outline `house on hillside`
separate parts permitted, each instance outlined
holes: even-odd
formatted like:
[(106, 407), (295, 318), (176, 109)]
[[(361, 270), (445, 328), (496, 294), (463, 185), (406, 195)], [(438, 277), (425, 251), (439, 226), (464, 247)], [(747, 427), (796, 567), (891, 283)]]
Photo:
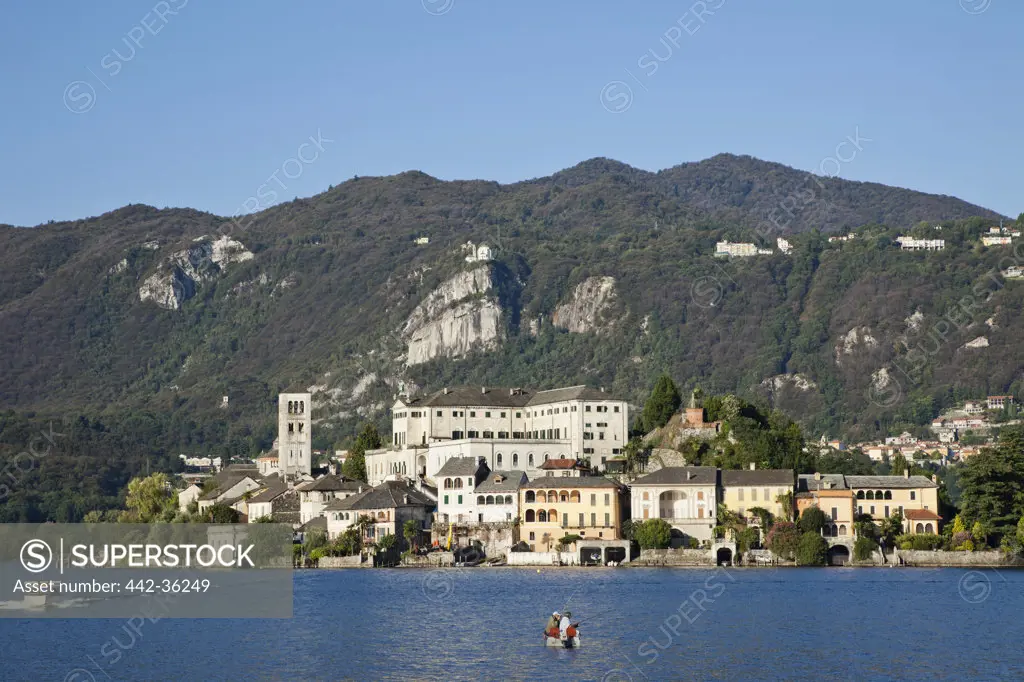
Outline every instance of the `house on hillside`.
[(752, 508), (759, 507), (767, 510), (777, 519), (792, 518), (794, 512), (793, 503), (795, 492), (795, 472), (790, 469), (757, 469), (752, 463), (748, 470), (721, 470), (721, 502), (749, 523), (755, 524), (759, 522), (759, 518), (748, 511)]

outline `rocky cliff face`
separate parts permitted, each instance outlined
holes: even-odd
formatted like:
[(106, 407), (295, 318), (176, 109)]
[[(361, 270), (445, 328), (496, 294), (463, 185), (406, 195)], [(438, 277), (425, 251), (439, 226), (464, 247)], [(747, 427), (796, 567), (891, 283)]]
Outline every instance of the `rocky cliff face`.
[(494, 296), (493, 269), (489, 264), (454, 275), (431, 292), (412, 312), (403, 326), (402, 334), (407, 340), (406, 364), (410, 366), (423, 363), (439, 357), (461, 357), (472, 350), (494, 348), (500, 340), (502, 308)]
[(577, 285), (567, 301), (556, 307), (552, 319), (554, 325), (574, 333), (600, 332), (613, 324), (610, 316), (617, 298), (614, 277), (590, 277)]
[(139, 288), (140, 301), (151, 301), (163, 309), (179, 310), (183, 303), (193, 297), (201, 284), (216, 278), (231, 264), (250, 260), (255, 256), (240, 242), (224, 236), (216, 240), (200, 237), (188, 248), (172, 254), (159, 266), (158, 271), (148, 277)]

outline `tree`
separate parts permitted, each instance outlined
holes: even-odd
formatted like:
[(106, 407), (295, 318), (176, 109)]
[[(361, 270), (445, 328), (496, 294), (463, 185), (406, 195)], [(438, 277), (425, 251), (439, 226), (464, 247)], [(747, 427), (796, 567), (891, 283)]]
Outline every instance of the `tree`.
[(1000, 536), (1007, 533), (1015, 534), (1018, 521), (1024, 514), (1024, 431), (1019, 427), (1005, 427), (996, 446), (982, 449), (980, 453), (970, 458), (963, 466), (960, 477), (962, 512), (964, 524), (980, 521), (994, 533)]
[(397, 542), (397, 538), (392, 534), (386, 534), (377, 541), (377, 546), (384, 553), (391, 551), (395, 546)]
[(890, 516), (882, 521), (880, 530), (880, 534), (889, 546), (893, 545), (896, 537), (904, 533), (903, 524), (904, 520), (902, 512), (898, 507)]
[(854, 547), (854, 558), (858, 561), (866, 561), (871, 559), (874, 553), (879, 547), (878, 543), (871, 537), (865, 536), (859, 536), (855, 542)]
[(896, 452), (890, 459), (890, 474), (896, 476), (900, 476), (904, 475), (904, 472), (910, 469), (910, 466), (902, 452)]
[(567, 534), (558, 540), (559, 547), (559, 551), (565, 551), (566, 547), (575, 543), (582, 539), (580, 535), (574, 534)]
[(356, 439), (342, 468), (342, 475), (353, 480), (367, 481), (367, 474), (365, 460), (365, 451), (381, 448), (383, 443), (375, 425), (367, 422), (363, 427)]
[(820, 535), (822, 529), (827, 525), (831, 525), (831, 520), (821, 509), (816, 506), (811, 506), (804, 510), (799, 519), (798, 525), (802, 533), (816, 533)]
[(629, 519), (622, 522), (621, 527), (621, 531), (620, 533), (623, 539), (632, 541), (636, 539), (635, 532), (638, 526), (642, 523), (631, 519)]
[(310, 554), (313, 550), (324, 547), (328, 544), (327, 534), (324, 530), (315, 528), (305, 532), (303, 542), (303, 547), (307, 554)]
[(641, 549), (664, 549), (669, 547), (671, 543), (671, 535), (672, 527), (664, 519), (647, 519), (634, 528), (634, 535)]
[(806, 532), (800, 537), (798, 547), (796, 553), (796, 564), (803, 566), (818, 566), (825, 565), (827, 560), (828, 544), (826, 540), (819, 534), (814, 532)]
[(172, 487), (166, 474), (162, 473), (158, 473), (142, 478), (135, 478), (129, 481), (125, 503), (127, 510), (122, 516), (122, 521), (132, 523), (152, 523), (160, 521), (170, 521), (177, 511), (177, 496)]
[(239, 512), (229, 506), (220, 504), (216, 504), (209, 508), (207, 512), (207, 518), (209, 523), (218, 524), (235, 524), (239, 522), (240, 518)]
[(794, 523), (787, 521), (783, 521), (775, 523), (765, 540), (765, 545), (769, 549), (777, 556), (784, 559), (793, 559), (800, 541), (800, 531)]
[(410, 548), (414, 548), (420, 535), (420, 527), (418, 522), (413, 519), (408, 519), (403, 525), (403, 535)]
[(656, 382), (650, 396), (645, 404), (642, 414), (643, 428), (648, 432), (664, 426), (681, 405), (681, 396), (674, 382), (667, 374), (663, 374)]

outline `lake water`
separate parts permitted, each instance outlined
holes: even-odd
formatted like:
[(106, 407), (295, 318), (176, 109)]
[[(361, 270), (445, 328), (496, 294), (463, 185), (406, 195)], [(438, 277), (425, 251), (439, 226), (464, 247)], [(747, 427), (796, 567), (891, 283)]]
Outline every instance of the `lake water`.
[[(3, 647), (0, 680), (115, 680), (478, 680), (483, 679), (639, 681), (650, 680), (1024, 680), (1024, 592), (1024, 572), (943, 569), (524, 569), (495, 569), (302, 571), (295, 574), (295, 617), (290, 620), (161, 620), (142, 624), (137, 635), (120, 620), (0, 620)], [(582, 622), (579, 651), (542, 647), (541, 630), (551, 610), (567, 608)]]

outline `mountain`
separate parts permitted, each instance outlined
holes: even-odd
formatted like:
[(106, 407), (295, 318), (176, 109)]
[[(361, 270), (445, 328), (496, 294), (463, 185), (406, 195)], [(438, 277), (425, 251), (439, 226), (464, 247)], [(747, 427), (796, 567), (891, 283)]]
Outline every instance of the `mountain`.
[[(1022, 283), (991, 276), (1011, 250), (979, 247), (978, 236), (1002, 216), (956, 199), (867, 183), (828, 179), (749, 157), (723, 155), (653, 173), (597, 158), (547, 177), (506, 185), (482, 181), (443, 182), (419, 172), (350, 180), (314, 197), (296, 200), (235, 220), (192, 210), (131, 205), (98, 217), (31, 228), (0, 227), (0, 407), (26, 414), (119, 418), (147, 414), (142, 442), (200, 450), (256, 451), (270, 444), (275, 393), (288, 386), (313, 387), (319, 448), (347, 438), (360, 420), (380, 418), (396, 394), (460, 383), (546, 387), (584, 383), (602, 385), (640, 404), (656, 377), (668, 370), (680, 384), (772, 402), (815, 431), (873, 434), (902, 423), (922, 423), (955, 397), (1016, 391), (1021, 380)], [(716, 240), (753, 241), (771, 248), (784, 233), (794, 252), (723, 261), (713, 256)], [(934, 237), (937, 224), (948, 247), (939, 253), (901, 253), (892, 239), (909, 231)], [(911, 351), (942, 323), (942, 337), (922, 363)], [(972, 303), (959, 326), (941, 322), (968, 296)], [(856, 240), (829, 243), (824, 234), (859, 228)], [(786, 219), (767, 229), (766, 217), (781, 205)], [(915, 371), (898, 372), (910, 357)]]

